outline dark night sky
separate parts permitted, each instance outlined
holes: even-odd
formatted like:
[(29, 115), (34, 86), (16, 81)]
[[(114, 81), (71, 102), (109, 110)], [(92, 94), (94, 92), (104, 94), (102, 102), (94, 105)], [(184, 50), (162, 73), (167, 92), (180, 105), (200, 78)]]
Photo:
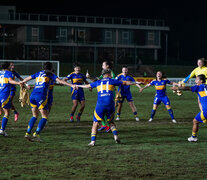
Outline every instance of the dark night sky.
[[(192, 3), (188, 2), (180, 2), (177, 0), (168, 2), (167, 0), (164, 1), (154, 0), (137, 1), (135, 2), (130, 0), (126, 1), (113, 2), (100, 0), (94, 1), (90, 0), (86, 1), (82, 1), (56, 0), (55, 2), (51, 1), (45, 6), (46, 1), (34, 0), (36, 1), (30, 0), (25, 1), (21, 0), (0, 0), (0, 5), (16, 5), (17, 9), (17, 12), (58, 14), (77, 15), (106, 16), (117, 17), (143, 18), (160, 19), (164, 19), (166, 23), (170, 28), (169, 39), (169, 57), (177, 59), (179, 58), (183, 60), (194, 60), (200, 57), (207, 57), (207, 13), (205, 4), (198, 1)], [(44, 4), (41, 2), (45, 2)]]

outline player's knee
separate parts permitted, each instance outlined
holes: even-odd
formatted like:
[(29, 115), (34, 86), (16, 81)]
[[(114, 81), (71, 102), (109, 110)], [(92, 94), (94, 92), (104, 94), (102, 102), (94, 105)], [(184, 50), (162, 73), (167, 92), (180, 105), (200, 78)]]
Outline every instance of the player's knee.
[(198, 124), (200, 122), (198, 121), (194, 118), (193, 120), (193, 124)]

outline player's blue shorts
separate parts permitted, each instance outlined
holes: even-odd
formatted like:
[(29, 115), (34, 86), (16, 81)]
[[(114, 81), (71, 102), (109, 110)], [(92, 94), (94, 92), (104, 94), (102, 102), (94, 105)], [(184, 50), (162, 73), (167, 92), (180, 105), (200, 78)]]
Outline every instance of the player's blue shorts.
[(8, 93), (4, 93), (0, 94), (0, 105), (2, 108), (9, 109), (11, 108), (11, 99), (9, 93), (7, 94)]
[(72, 91), (71, 97), (72, 95), (72, 100), (76, 100), (80, 101), (80, 102), (85, 100), (84, 91), (80, 89), (81, 90), (76, 90)]
[(94, 116), (93, 121), (97, 122), (104, 121), (104, 119), (105, 115), (106, 115), (108, 123), (109, 122), (110, 122), (114, 120), (115, 108), (115, 106), (113, 102), (110, 106), (104, 106), (100, 104), (97, 104), (94, 112)]
[(48, 105), (52, 105), (53, 101), (53, 95), (52, 94), (48, 94)]
[(170, 105), (170, 101), (168, 97), (169, 96), (155, 96), (153, 104), (160, 105), (162, 101), (165, 105)]
[(10, 96), (15, 96), (16, 90), (11, 90), (10, 92)]
[(127, 93), (123, 93), (121, 92), (122, 97), (122, 101), (118, 101), (118, 102), (123, 103), (125, 99), (126, 98), (128, 102), (134, 101), (133, 100), (132, 95), (130, 91)]
[(202, 111), (198, 113), (195, 118), (196, 120), (202, 123), (207, 123), (207, 111)]
[(32, 93), (30, 97), (30, 102), (31, 108), (35, 108), (47, 110), (48, 108), (48, 102), (47, 104), (48, 99), (47, 96), (43, 95), (39, 93)]

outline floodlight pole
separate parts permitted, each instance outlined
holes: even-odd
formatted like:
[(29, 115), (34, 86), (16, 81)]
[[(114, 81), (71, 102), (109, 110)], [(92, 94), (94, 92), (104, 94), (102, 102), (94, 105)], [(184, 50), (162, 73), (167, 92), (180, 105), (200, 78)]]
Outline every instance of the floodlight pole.
[(165, 37), (165, 65), (167, 65), (168, 57), (168, 34), (166, 32)]

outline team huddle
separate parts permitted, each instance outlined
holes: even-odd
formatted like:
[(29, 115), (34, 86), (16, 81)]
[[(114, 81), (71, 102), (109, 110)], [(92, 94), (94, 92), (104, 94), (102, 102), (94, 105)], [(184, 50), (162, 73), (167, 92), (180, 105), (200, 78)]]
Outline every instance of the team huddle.
[[(176, 123), (172, 109), (170, 105), (170, 101), (166, 93), (166, 85), (170, 84), (174, 86), (170, 88), (175, 91), (188, 90), (197, 93), (199, 105), (201, 112), (194, 118), (193, 123), (192, 136), (188, 138), (188, 141), (193, 142), (197, 141), (198, 127), (199, 123), (206, 123), (207, 115), (207, 87), (206, 85), (207, 69), (204, 65), (204, 59), (198, 59), (198, 67), (188, 76), (183, 80), (183, 84), (187, 82), (189, 78), (196, 76), (196, 85), (192, 87), (181, 86), (179, 83), (172, 82), (163, 77), (163, 73), (159, 70), (156, 74), (155, 80), (141, 88), (142, 83), (135, 81), (133, 77), (129, 75), (127, 66), (122, 66), (122, 73), (117, 76), (112, 72), (111, 64), (106, 61), (103, 62), (101, 76), (98, 78), (91, 78), (89, 74), (84, 75), (80, 72), (81, 70), (80, 65), (76, 64), (74, 67), (74, 71), (63, 80), (62, 80), (54, 74), (52, 63), (48, 62), (45, 63), (42, 70), (24, 79), (14, 70), (14, 63), (6, 62), (2, 64), (2, 69), (0, 72), (0, 97), (1, 113), (3, 109), (4, 115), (1, 125), (0, 135), (5, 136), (9, 136), (5, 131), (11, 108), (14, 112), (14, 117), (16, 122), (18, 120), (19, 114), (16, 110), (12, 102), (16, 89), (15, 85), (18, 85), (22, 87), (26, 86), (29, 89), (34, 88), (30, 96), (30, 101), (32, 116), (30, 120), (24, 137), (30, 141), (43, 141), (40, 139), (40, 135), (47, 122), (50, 110), (51, 110), (53, 99), (53, 89), (56, 84), (62, 84), (71, 87), (71, 93), (73, 105), (70, 115), (70, 122), (74, 123), (74, 115), (79, 102), (80, 104), (80, 108), (76, 117), (78, 124), (81, 120), (81, 116), (85, 107), (85, 98), (83, 88), (88, 88), (91, 92), (93, 88), (97, 88), (97, 103), (94, 112), (92, 129), (91, 134), (91, 140), (88, 146), (94, 146), (96, 141), (96, 136), (98, 131), (113, 132), (115, 143), (120, 143), (120, 141), (114, 119), (119, 120), (121, 119), (121, 113), (122, 105), (125, 99), (127, 100), (133, 113), (137, 122), (140, 121), (136, 108), (134, 104), (132, 95), (130, 91), (130, 85), (136, 85), (139, 89), (140, 93), (145, 89), (151, 86), (155, 87), (156, 92), (149, 122), (153, 121), (158, 106), (162, 102), (166, 107), (171, 118), (172, 123)], [(37, 120), (39, 113), (41, 114), (41, 119), (38, 124), (36, 130), (32, 132), (34, 126)], [(26, 83), (35, 78), (35, 85), (33, 88)], [(117, 105), (117, 116), (115, 119), (115, 109)], [(86, 80), (91, 79), (91, 84)], [(15, 77), (21, 81), (15, 81)], [(101, 121), (101, 126), (99, 129), (99, 124)], [(70, 79), (70, 83), (66, 82)]]

